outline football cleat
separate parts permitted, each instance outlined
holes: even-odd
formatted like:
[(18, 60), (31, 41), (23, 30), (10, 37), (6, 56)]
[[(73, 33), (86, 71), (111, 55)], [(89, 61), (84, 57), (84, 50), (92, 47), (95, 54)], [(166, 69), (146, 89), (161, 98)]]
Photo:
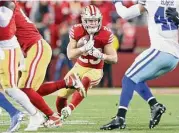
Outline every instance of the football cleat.
[(76, 83), (75, 80), (75, 76), (73, 75), (71, 75), (65, 79), (66, 86), (70, 88), (74, 88), (73, 87), (75, 88)]
[(68, 106), (66, 107), (64, 107), (61, 111), (61, 120), (63, 121), (69, 117), (71, 115), (72, 111), (70, 107)]
[(126, 125), (125, 123), (125, 119), (121, 117), (115, 116), (117, 117), (112, 118), (114, 119), (109, 123), (105, 125), (104, 125), (99, 129), (102, 130), (107, 130), (120, 129), (125, 129)]
[(21, 121), (23, 120), (24, 114), (21, 112), (17, 112), (11, 119), (11, 124), (7, 132), (13, 132), (17, 131), (20, 127)]
[(83, 97), (86, 97), (87, 93), (86, 95), (86, 91), (80, 79), (80, 78), (77, 73), (75, 73), (70, 76), (65, 80), (66, 84), (66, 86), (71, 88), (72, 87), (73, 87), (78, 90)]
[(44, 124), (44, 126), (50, 128), (54, 128), (63, 126), (62, 125), (62, 123), (59, 115), (55, 113), (51, 116), (50, 115), (48, 119)]
[(165, 113), (166, 109), (166, 107), (162, 104), (159, 103), (155, 104), (155, 105), (151, 107), (151, 119), (149, 123), (149, 127), (150, 129), (155, 127), (155, 126), (159, 124), (162, 114)]
[(31, 116), (30, 117), (30, 121), (26, 129), (24, 130), (27, 131), (37, 131), (40, 126), (41, 128), (41, 125), (45, 122), (45, 118), (43, 116), (40, 112), (37, 112), (35, 115)]

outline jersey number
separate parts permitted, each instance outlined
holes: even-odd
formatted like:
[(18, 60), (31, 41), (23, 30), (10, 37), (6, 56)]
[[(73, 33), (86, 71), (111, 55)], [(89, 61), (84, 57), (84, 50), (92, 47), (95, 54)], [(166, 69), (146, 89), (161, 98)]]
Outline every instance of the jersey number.
[(162, 27), (162, 31), (173, 30), (179, 29), (178, 28), (177, 24), (176, 26), (174, 22), (169, 19), (165, 17), (165, 8), (163, 7), (159, 7), (156, 12), (154, 17), (156, 25), (157, 24), (163, 24), (161, 25)]
[[(90, 59), (82, 58), (80, 55), (79, 59), (84, 63), (89, 63), (93, 65), (96, 65), (100, 63), (101, 59), (93, 60), (95, 59)], [(102, 49), (101, 48), (97, 48), (101, 51), (102, 53)], [(83, 54), (83, 56), (84, 56), (84, 55)], [(87, 55), (86, 54), (86, 56), (87, 56)]]

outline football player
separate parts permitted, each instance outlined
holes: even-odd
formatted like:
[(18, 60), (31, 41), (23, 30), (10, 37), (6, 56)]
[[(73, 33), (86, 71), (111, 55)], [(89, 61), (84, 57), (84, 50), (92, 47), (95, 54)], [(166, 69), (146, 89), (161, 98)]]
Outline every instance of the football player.
[(149, 48), (140, 54), (126, 72), (122, 80), (122, 90), (120, 98), (119, 106), (117, 114), (115, 118), (109, 123), (101, 127), (101, 129), (108, 130), (116, 129), (117, 128), (124, 129), (126, 125), (125, 122), (125, 117), (127, 112), (128, 106), (132, 98), (135, 89), (145, 101), (146, 100), (150, 106), (151, 112), (151, 119), (149, 123), (149, 128), (154, 128), (159, 122), (163, 113), (164, 113), (166, 109), (164, 105), (157, 102), (156, 98), (152, 94), (149, 88), (146, 83), (146, 81), (156, 78), (168, 72), (173, 70), (177, 65), (179, 60), (179, 55), (178, 32), (178, 25), (172, 21), (168, 13), (168, 18), (165, 14), (166, 9), (170, 7), (175, 10), (179, 7), (178, 0), (170, 0), (166, 1), (160, 0), (139, 0), (139, 3), (129, 8), (122, 5), (122, 0), (114, 0), (114, 2), (117, 12), (122, 18), (127, 19), (133, 18), (141, 14), (147, 10), (148, 16), (148, 28), (151, 44), (150, 48)]
[[(36, 128), (41, 124), (43, 118), (42, 116), (31, 103), (29, 99), (26, 94), (17, 87), (18, 69), (18, 65), (20, 57), (20, 51), (19, 44), (15, 35), (16, 29), (15, 18), (15, 14), (17, 10), (17, 8), (15, 4), (16, 3), (15, 1), (11, 2), (5, 1), (0, 1), (0, 58), (1, 56), (0, 65), (0, 82), (3, 90), (18, 103), (31, 115), (30, 120), (30, 122), (28, 126), (31, 125)], [(11, 119), (11, 125), (8, 131), (13, 132), (18, 128), (20, 120), (22, 119), (22, 115), (19, 111), (15, 110), (10, 110), (13, 111), (10, 113), (14, 114)], [(6, 107), (10, 107), (10, 106), (2, 95), (1, 96), (1, 101), (0, 101), (2, 106), (7, 106), (3, 108), (6, 109)], [(11, 108), (12, 109), (12, 105)]]
[[(103, 67), (104, 61), (108, 63), (116, 63), (117, 61), (117, 54), (113, 47), (112, 48), (113, 37), (113, 33), (107, 27), (103, 26), (102, 25), (102, 16), (100, 11), (97, 7), (93, 5), (89, 5), (83, 9), (81, 16), (82, 23), (74, 25), (71, 29), (70, 32), (70, 41), (67, 48), (67, 54), (69, 59), (77, 59), (77, 61), (73, 68), (69, 71), (65, 77), (66, 78), (67, 78), (77, 72), (81, 80), (82, 84), (87, 92), (89, 88), (94, 87), (92, 86), (98, 85), (103, 75)], [(56, 107), (62, 119), (66, 119), (76, 107), (76, 106), (80, 104), (84, 97), (80, 95), (81, 94), (77, 91), (73, 90), (64, 88), (65, 89), (60, 89), (58, 95), (56, 102)], [(59, 89), (57, 87), (53, 85), (55, 83), (48, 83), (50, 84), (45, 84), (39, 88), (50, 88), (55, 90)], [(89, 39), (84, 39), (84, 45), (80, 47), (78, 47), (78, 41), (85, 36), (90, 36)], [(67, 106), (67, 100), (72, 93), (73, 95), (71, 101)]]
[[(30, 100), (35, 106), (37, 108), (45, 114), (48, 118), (47, 122), (56, 127), (56, 126), (60, 126), (60, 118), (58, 114), (54, 113), (50, 107), (48, 106), (44, 100), (41, 95), (40, 95), (36, 92), (39, 88), (39, 86), (43, 83), (47, 68), (49, 63), (51, 59), (52, 51), (50, 46), (42, 37), (38, 31), (35, 26), (30, 20), (24, 13), (17, 3), (16, 2), (16, 7), (15, 20), (17, 29), (16, 34), (17, 38), (24, 53), (25, 57), (24, 59), (25, 65), (24, 69), (21, 70), (22, 74), (20, 78), (18, 83), (18, 87), (24, 92), (25, 92), (30, 99)], [(62, 81), (56, 83), (58, 87), (59, 86), (65, 87), (69, 85), (72, 86), (76, 86), (73, 84), (78, 84), (78, 80), (77, 76), (75, 77), (68, 77), (72, 80), (73, 80), (72, 84), (69, 82), (64, 81), (66, 80), (60, 80)], [(30, 124), (26, 130), (27, 131), (32, 130), (36, 130)]]

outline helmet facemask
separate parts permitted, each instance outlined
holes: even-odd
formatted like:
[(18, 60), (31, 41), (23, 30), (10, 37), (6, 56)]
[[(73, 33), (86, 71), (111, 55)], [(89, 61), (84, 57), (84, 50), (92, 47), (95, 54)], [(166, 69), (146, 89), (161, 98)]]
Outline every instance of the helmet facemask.
[(102, 25), (102, 17), (101, 13), (98, 8), (92, 5), (88, 6), (83, 9), (82, 15), (81, 13), (82, 24), (85, 29), (89, 34), (93, 34), (99, 31)]

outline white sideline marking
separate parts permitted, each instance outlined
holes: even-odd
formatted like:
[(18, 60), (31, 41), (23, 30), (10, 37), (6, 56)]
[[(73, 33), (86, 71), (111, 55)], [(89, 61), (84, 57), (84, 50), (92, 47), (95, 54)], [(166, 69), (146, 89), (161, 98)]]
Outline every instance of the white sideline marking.
[(71, 121), (65, 121), (64, 124), (71, 125), (93, 125), (97, 123), (86, 121), (88, 120), (73, 120)]
[[(62, 124), (67, 125), (94, 125), (97, 123), (86, 121), (88, 120), (73, 120), (69, 121), (66, 121)], [(5, 125), (3, 126), (8, 125), (9, 125), (10, 121), (7, 120), (5, 121), (6, 120), (2, 121), (1, 120), (0, 125)], [(27, 125), (28, 123), (28, 121), (22, 121), (21, 125), (22, 124)]]

